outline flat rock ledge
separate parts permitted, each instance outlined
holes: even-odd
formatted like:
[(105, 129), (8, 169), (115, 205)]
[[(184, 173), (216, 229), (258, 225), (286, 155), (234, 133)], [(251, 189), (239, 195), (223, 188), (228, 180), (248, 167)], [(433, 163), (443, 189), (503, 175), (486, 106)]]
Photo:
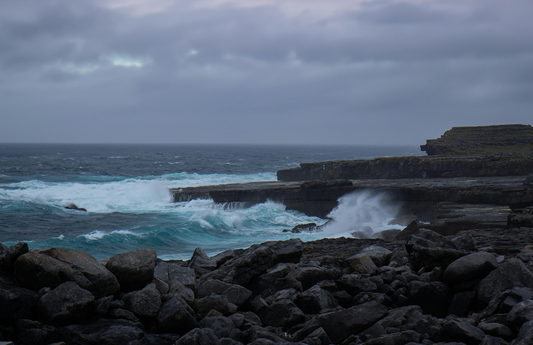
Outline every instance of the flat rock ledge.
[(153, 250), (140, 250), (117, 255), (106, 260), (97, 261), (85, 252), (64, 249), (30, 250), (25, 242), (9, 247), (0, 244), (0, 344), (65, 344), (130, 345), (247, 344), (260, 345), (293, 343), (315, 345), (334, 344), (399, 345), (464, 344), (468, 345), (533, 344), (533, 229), (518, 221), (519, 227), (465, 230), (448, 237), (424, 228), (414, 229), (405, 240), (361, 239), (326, 239), (304, 243), (298, 239), (258, 244), (246, 249), (230, 250), (211, 257), (198, 247), (188, 261), (161, 261)]

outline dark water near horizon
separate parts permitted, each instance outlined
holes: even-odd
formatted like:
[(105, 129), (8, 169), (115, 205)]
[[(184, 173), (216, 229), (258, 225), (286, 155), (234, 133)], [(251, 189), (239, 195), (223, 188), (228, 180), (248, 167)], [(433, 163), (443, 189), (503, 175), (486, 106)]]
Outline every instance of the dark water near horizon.
[[(195, 200), (190, 202), (172, 203), (169, 188), (275, 180), (277, 170), (295, 167), (301, 163), (345, 159), (367, 159), (386, 156), (420, 155), (419, 147), (331, 146), (262, 146), (240, 145), (88, 145), (44, 144), (0, 144), (0, 242), (10, 245), (19, 241), (26, 241), (31, 248), (56, 247), (85, 250), (97, 258), (107, 257), (122, 252), (143, 248), (154, 248), (162, 259), (189, 258), (194, 248), (201, 246), (210, 255), (227, 249), (240, 248), (268, 240), (279, 240), (297, 236), (306, 241), (326, 236), (336, 236), (344, 232), (340, 231), (324, 234), (282, 234), (283, 229), (307, 222), (324, 223), (322, 219), (307, 216), (295, 211), (286, 211), (283, 205), (269, 202), (248, 208), (230, 207), (215, 204), (210, 200)], [(70, 203), (86, 208), (88, 212), (63, 209)], [(354, 214), (354, 203), (346, 202), (344, 214)], [(360, 200), (356, 203), (371, 205), (375, 200)]]

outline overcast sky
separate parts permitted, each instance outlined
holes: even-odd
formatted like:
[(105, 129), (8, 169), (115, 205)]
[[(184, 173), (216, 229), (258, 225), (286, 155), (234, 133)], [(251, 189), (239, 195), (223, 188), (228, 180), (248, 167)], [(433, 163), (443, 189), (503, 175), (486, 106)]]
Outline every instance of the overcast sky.
[(0, 142), (123, 143), (229, 143), (418, 145), (454, 126), (518, 123), (533, 124), (533, 0), (102, 0), (0, 0)]

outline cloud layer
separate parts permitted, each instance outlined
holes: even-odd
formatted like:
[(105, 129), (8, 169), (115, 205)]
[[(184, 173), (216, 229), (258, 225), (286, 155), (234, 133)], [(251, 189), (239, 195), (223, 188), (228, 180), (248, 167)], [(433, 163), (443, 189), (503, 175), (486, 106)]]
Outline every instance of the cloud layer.
[(437, 137), (452, 126), (533, 122), (533, 23), (530, 19), (533, 3), (529, 0), (496, 1), (492, 0), (370, 0), (366, 1), (182, 0), (29, 0), (0, 2), (0, 142), (272, 143), (363, 144), (422, 144), (428, 138)]

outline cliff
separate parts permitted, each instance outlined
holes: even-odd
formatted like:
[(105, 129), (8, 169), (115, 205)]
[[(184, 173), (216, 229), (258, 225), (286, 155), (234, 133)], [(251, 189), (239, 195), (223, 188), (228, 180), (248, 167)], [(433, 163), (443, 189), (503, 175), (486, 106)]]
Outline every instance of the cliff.
[(486, 126), (464, 127), (454, 127), (443, 134), (440, 138), (427, 140), (426, 144), (421, 146), (421, 150), (432, 156), (436, 155), (441, 156), (485, 155), (490, 154), (510, 152), (517, 153), (533, 153), (533, 128), (529, 125), (512, 124), (514, 125), (500, 125)]
[(465, 177), (514, 176), (522, 176), (533, 172), (533, 153), (528, 154), (522, 153), (501, 153), (488, 156), (448, 157), (426, 157), (420, 156), (379, 158), (371, 160), (355, 160), (333, 161), (314, 163), (303, 163), (298, 167), (290, 169), (281, 170), (277, 172), (278, 181), (330, 180), (337, 179), (392, 179), (415, 178), (442, 178)]

